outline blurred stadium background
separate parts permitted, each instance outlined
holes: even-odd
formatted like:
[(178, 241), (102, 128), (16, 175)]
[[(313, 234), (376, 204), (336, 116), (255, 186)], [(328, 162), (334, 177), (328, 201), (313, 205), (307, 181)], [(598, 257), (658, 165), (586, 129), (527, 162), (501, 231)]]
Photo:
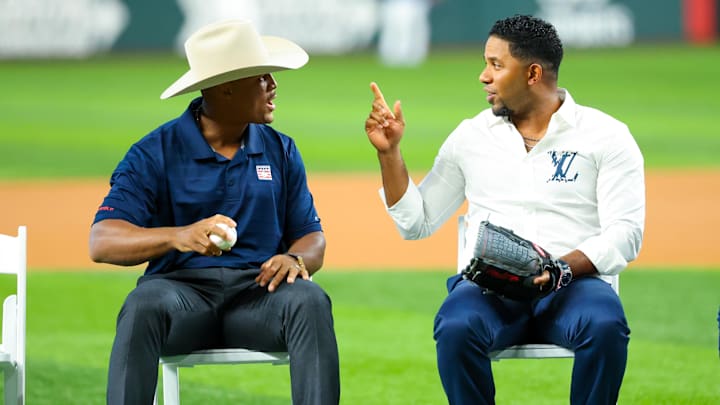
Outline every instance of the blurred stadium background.
[[(325, 216), (329, 244), (327, 267), (315, 277), (333, 297), (341, 360), (344, 404), (445, 404), (435, 365), (432, 325), (434, 313), (444, 296), (444, 280), (454, 272), (453, 224), (448, 224), (440, 235), (421, 242), (400, 242), (377, 199), (377, 162), (362, 129), (371, 98), (367, 83), (379, 81), (388, 100), (402, 99), (409, 125), (403, 152), (416, 181), (429, 169), (438, 146), (457, 123), (486, 107), (477, 77), (482, 67), (482, 46), (493, 21), (517, 13), (538, 15), (556, 24), (567, 49), (559, 80), (580, 103), (602, 109), (627, 123), (645, 154), (648, 177), (648, 208), (656, 222), (647, 230), (646, 249), (654, 253), (653, 260), (640, 258), (622, 277), (621, 295), (633, 330), (628, 367), (620, 404), (720, 404), (717, 313), (720, 302), (720, 256), (716, 249), (720, 184), (719, 73), (718, 0), (548, 0), (489, 2), (473, 0), (63, 0), (0, 0), (0, 232), (14, 234), (18, 225), (29, 224), (28, 404), (102, 404), (116, 313), (142, 268), (120, 269), (94, 265), (86, 258), (87, 231), (111, 172), (130, 144), (159, 124), (178, 115), (194, 95), (159, 101), (159, 93), (188, 68), (180, 53), (185, 36), (207, 22), (230, 17), (253, 19), (263, 34), (292, 37), (311, 53), (310, 63), (299, 71), (278, 73), (279, 92), (275, 126), (298, 140), (312, 183), (329, 187), (315, 196), (321, 213), (359, 201), (369, 207), (362, 213), (344, 212), (337, 222)], [(257, 366), (184, 369), (183, 403), (284, 404), (290, 402), (287, 367)], [(500, 404), (567, 404), (571, 360), (505, 361), (494, 365)], [(389, 245), (376, 246), (372, 234), (392, 234)], [(353, 241), (356, 254), (339, 257), (334, 253)], [(12, 289), (13, 281), (0, 277), (0, 290)], [(370, 227), (368, 236), (353, 233), (359, 227)], [(384, 52), (384, 34), (395, 40)], [(515, 385), (517, 380), (530, 382), (520, 391)], [(432, 251), (433, 260), (416, 260)]]

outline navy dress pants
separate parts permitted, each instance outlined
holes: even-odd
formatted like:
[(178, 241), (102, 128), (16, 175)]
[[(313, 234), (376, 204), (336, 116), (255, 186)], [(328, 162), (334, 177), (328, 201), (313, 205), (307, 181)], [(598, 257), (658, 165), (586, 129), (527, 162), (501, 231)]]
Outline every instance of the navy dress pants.
[(110, 359), (107, 393), (107, 404), (152, 404), (157, 382), (159, 356), (187, 353), (198, 349), (239, 347), (264, 351), (287, 351), (290, 356), (290, 377), (293, 403), (307, 405), (338, 405), (340, 393), (338, 352), (334, 331), (330, 299), (318, 285), (298, 278), (293, 284), (282, 283), (275, 292), (270, 293), (254, 281), (260, 270), (242, 270), (221, 268), (179, 270), (165, 274), (144, 276), (139, 279), (137, 287), (128, 295), (117, 319), (117, 329)]
[(576, 279), (569, 286), (532, 303), (515, 301), (488, 294), (475, 284), (455, 275), (448, 280), (448, 295), (436, 316), (434, 330), (439, 374), (450, 405), (494, 404), (495, 390), (489, 353), (517, 344), (530, 343), (551, 343), (573, 350), (575, 354), (570, 395), (570, 404), (616, 404), (627, 361), (627, 350), (630, 332), (619, 297), (608, 283), (598, 278), (590, 277)]

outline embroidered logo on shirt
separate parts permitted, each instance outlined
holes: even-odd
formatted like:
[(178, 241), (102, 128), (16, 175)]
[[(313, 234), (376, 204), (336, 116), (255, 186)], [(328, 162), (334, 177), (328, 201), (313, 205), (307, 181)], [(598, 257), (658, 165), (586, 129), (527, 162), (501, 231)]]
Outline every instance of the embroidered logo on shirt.
[(578, 152), (561, 151), (563, 152), (552, 151), (548, 151), (554, 167), (554, 172), (547, 182), (555, 181), (556, 182), (574, 182), (578, 177), (579, 173), (577, 172), (569, 176), (571, 166)]
[(272, 180), (271, 166), (269, 165), (256, 165), (256, 171), (258, 179), (259, 180)]

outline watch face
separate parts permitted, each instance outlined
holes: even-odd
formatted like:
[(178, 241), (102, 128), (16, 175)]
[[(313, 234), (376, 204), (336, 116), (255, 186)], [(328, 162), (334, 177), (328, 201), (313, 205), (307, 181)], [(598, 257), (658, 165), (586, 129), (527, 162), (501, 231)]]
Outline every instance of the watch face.
[(570, 266), (565, 262), (561, 260), (557, 260), (560, 267), (561, 272), (560, 281), (560, 285), (564, 287), (568, 285), (572, 280), (572, 272)]
[(562, 286), (566, 286), (571, 282), (572, 278), (572, 274), (569, 270), (567, 271), (563, 271), (563, 273), (561, 277), (561, 284)]

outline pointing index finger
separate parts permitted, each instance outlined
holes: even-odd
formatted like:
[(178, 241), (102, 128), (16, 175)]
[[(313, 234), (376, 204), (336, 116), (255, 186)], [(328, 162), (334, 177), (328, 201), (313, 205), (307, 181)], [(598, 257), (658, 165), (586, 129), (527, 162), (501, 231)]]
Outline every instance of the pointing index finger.
[(379, 87), (375, 82), (371, 82), (370, 86), (372, 91), (373, 91), (375, 98), (375, 99), (380, 101), (390, 113), (393, 119), (395, 119), (395, 116), (393, 112), (390, 108), (385, 100), (383, 95)]

